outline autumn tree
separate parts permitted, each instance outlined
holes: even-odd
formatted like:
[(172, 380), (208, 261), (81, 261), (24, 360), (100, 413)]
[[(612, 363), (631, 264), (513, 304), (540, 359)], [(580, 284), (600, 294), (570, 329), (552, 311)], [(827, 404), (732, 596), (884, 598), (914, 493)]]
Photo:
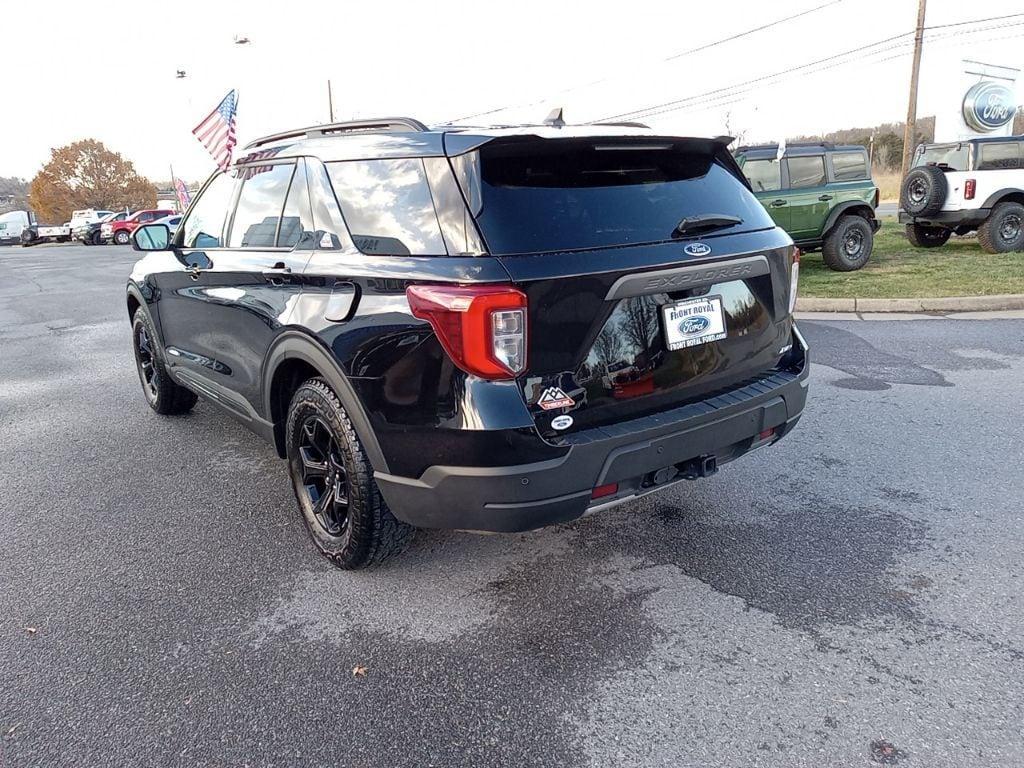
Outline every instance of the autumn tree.
[(149, 181), (137, 173), (132, 163), (94, 139), (85, 139), (51, 151), (51, 159), (31, 182), (28, 202), (42, 221), (58, 223), (68, 220), (73, 210), (90, 208), (111, 210), (148, 208), (156, 205), (157, 188)]

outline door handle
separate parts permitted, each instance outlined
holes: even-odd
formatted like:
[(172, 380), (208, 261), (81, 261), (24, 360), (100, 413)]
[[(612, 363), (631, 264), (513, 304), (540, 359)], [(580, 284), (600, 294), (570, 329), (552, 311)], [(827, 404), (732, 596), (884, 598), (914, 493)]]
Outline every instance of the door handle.
[(781, 207), (786, 205), (788, 203), (782, 199), (776, 199), (770, 203), (770, 207)]
[(282, 262), (277, 262), (271, 267), (263, 270), (262, 274), (272, 285), (282, 285), (284, 282), (284, 278), (288, 277), (291, 273), (291, 269)]
[(199, 280), (201, 275), (201, 271), (198, 265), (193, 264), (188, 268), (187, 273), (192, 280)]
[(819, 201), (826, 202), (834, 198), (833, 197), (832, 195), (821, 195), (818, 199)]

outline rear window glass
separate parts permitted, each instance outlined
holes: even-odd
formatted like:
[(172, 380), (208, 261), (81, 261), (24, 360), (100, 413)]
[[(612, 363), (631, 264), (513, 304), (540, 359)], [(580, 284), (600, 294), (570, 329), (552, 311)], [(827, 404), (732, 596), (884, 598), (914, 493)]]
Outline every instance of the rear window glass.
[(997, 143), (979, 143), (978, 148), (978, 160), (976, 164), (976, 170), (1020, 169), (1020, 144), (1016, 142), (999, 142)]
[(926, 165), (931, 164), (948, 166), (952, 170), (965, 172), (968, 168), (968, 144), (954, 144), (952, 145), (940, 145), (925, 148), (924, 153), (918, 153), (915, 157), (914, 166)]
[(364, 253), (379, 255), (447, 255), (422, 160), (417, 158), (334, 162), (327, 164), (327, 169), (346, 223), (357, 248)]
[(509, 254), (619, 246), (668, 241), (682, 218), (704, 214), (721, 214), (740, 217), (743, 222), (727, 231), (734, 232), (773, 227), (771, 219), (749, 190), (710, 153), (671, 144), (600, 144), (589, 141), (529, 141), (493, 142), (453, 163), (491, 254)]
[(835, 181), (842, 181), (863, 180), (868, 178), (866, 156), (860, 152), (837, 152), (830, 155), (833, 167)]

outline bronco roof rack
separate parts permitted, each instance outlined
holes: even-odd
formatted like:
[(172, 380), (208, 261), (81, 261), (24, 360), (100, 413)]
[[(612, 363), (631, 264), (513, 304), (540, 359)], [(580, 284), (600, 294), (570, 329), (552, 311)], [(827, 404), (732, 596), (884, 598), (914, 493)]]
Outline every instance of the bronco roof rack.
[[(836, 143), (829, 141), (803, 141), (799, 142), (786, 142), (786, 148), (801, 147), (821, 147), (828, 150), (835, 149)], [(773, 149), (777, 149), (779, 145), (778, 141), (770, 143), (749, 145), (744, 145), (737, 148), (736, 152), (752, 150)]]
[(411, 131), (419, 132), (428, 130), (427, 126), (416, 119), (405, 117), (380, 118), (339, 122), (286, 131), (262, 137), (248, 143), (243, 149), (249, 149), (282, 140), (298, 138), (318, 138), (338, 133), (357, 132), (388, 132)]

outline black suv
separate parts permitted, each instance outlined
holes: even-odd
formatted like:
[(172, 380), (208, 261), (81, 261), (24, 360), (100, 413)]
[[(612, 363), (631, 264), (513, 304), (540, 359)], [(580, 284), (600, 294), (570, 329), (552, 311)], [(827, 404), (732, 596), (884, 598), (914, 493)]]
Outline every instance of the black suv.
[(395, 118), (315, 127), (271, 136), (250, 144), (229, 171), (211, 176), (172, 237), (163, 225), (142, 226), (133, 237), (135, 248), (150, 252), (136, 264), (126, 290), (136, 361), (146, 399), (158, 414), (184, 414), (202, 395), (272, 442), (287, 463), (301, 512), (317, 547), (341, 568), (365, 567), (403, 549), (415, 526), (515, 532), (578, 518), (586, 512), (682, 481), (709, 475), (720, 465), (781, 438), (795, 425), (806, 401), (808, 351), (792, 320), (800, 253), (760, 206), (722, 139), (676, 138), (631, 126), (426, 127), (413, 119)]

